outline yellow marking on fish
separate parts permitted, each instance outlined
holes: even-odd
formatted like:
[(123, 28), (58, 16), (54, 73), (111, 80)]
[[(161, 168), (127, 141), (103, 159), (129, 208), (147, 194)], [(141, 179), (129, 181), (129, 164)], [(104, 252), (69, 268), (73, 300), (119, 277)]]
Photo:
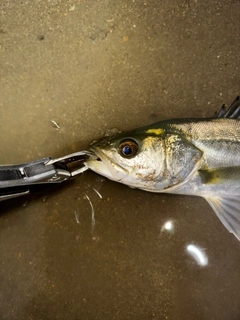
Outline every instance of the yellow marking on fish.
[(156, 135), (160, 135), (164, 133), (164, 130), (160, 128), (158, 129), (149, 129), (145, 132), (150, 134), (151, 134), (151, 133)]
[(153, 144), (156, 139), (155, 137), (146, 137), (143, 141), (144, 148), (148, 149), (152, 147)]
[(224, 179), (228, 176), (228, 172), (231, 173), (231, 169), (229, 168), (226, 168), (222, 169), (216, 169), (208, 170), (210, 169), (200, 170), (199, 173), (202, 180), (202, 183), (216, 185), (224, 182)]

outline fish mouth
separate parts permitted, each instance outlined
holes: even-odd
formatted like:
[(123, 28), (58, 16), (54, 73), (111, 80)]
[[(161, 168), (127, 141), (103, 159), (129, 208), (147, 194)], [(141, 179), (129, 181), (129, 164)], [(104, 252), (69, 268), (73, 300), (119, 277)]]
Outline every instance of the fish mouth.
[(100, 150), (100, 149), (96, 147), (94, 148), (90, 148), (90, 151), (94, 153), (96, 155), (96, 159), (90, 159), (85, 162), (86, 167), (95, 172), (101, 175), (106, 177), (111, 180), (118, 181), (120, 182), (123, 179), (128, 175), (128, 171), (125, 168), (111, 160), (112, 159), (103, 152), (105, 151)]

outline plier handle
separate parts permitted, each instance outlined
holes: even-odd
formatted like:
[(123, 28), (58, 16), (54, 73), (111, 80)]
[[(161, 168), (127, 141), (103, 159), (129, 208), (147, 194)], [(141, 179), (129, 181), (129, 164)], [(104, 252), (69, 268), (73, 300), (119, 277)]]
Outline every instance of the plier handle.
[[(71, 178), (83, 172), (88, 169), (83, 164), (83, 162), (89, 159), (96, 159), (96, 156), (92, 153), (88, 151), (82, 151), (74, 153), (55, 159), (48, 157), (38, 160), (22, 164), (14, 165), (4, 165), (0, 166), (0, 201), (9, 199), (29, 194), (32, 186), (37, 185), (58, 184)], [(78, 168), (79, 164), (81, 168)]]

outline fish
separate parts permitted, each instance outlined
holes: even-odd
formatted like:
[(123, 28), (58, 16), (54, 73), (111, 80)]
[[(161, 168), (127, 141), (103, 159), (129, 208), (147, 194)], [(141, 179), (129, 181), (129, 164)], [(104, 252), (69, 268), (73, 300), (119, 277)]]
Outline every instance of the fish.
[(136, 188), (151, 192), (198, 196), (205, 198), (217, 216), (230, 233), (240, 240), (240, 100), (239, 95), (227, 109), (224, 104), (214, 116), (207, 118), (190, 118), (165, 120), (127, 132), (114, 132), (93, 143), (89, 147), (89, 151), (94, 153), (96, 157), (84, 162), (87, 168), (111, 180)]

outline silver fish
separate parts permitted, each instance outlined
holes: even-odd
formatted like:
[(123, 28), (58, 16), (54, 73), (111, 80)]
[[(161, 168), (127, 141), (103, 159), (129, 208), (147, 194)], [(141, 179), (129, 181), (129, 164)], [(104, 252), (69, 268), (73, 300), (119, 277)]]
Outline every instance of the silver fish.
[(97, 155), (98, 159), (86, 161), (86, 167), (112, 180), (137, 188), (152, 192), (167, 193), (200, 196), (205, 198), (226, 228), (240, 240), (240, 108), (240, 100), (238, 96), (227, 111), (224, 105), (214, 117), (205, 119), (176, 119), (163, 121), (128, 132), (106, 137), (92, 144), (89, 149)]

